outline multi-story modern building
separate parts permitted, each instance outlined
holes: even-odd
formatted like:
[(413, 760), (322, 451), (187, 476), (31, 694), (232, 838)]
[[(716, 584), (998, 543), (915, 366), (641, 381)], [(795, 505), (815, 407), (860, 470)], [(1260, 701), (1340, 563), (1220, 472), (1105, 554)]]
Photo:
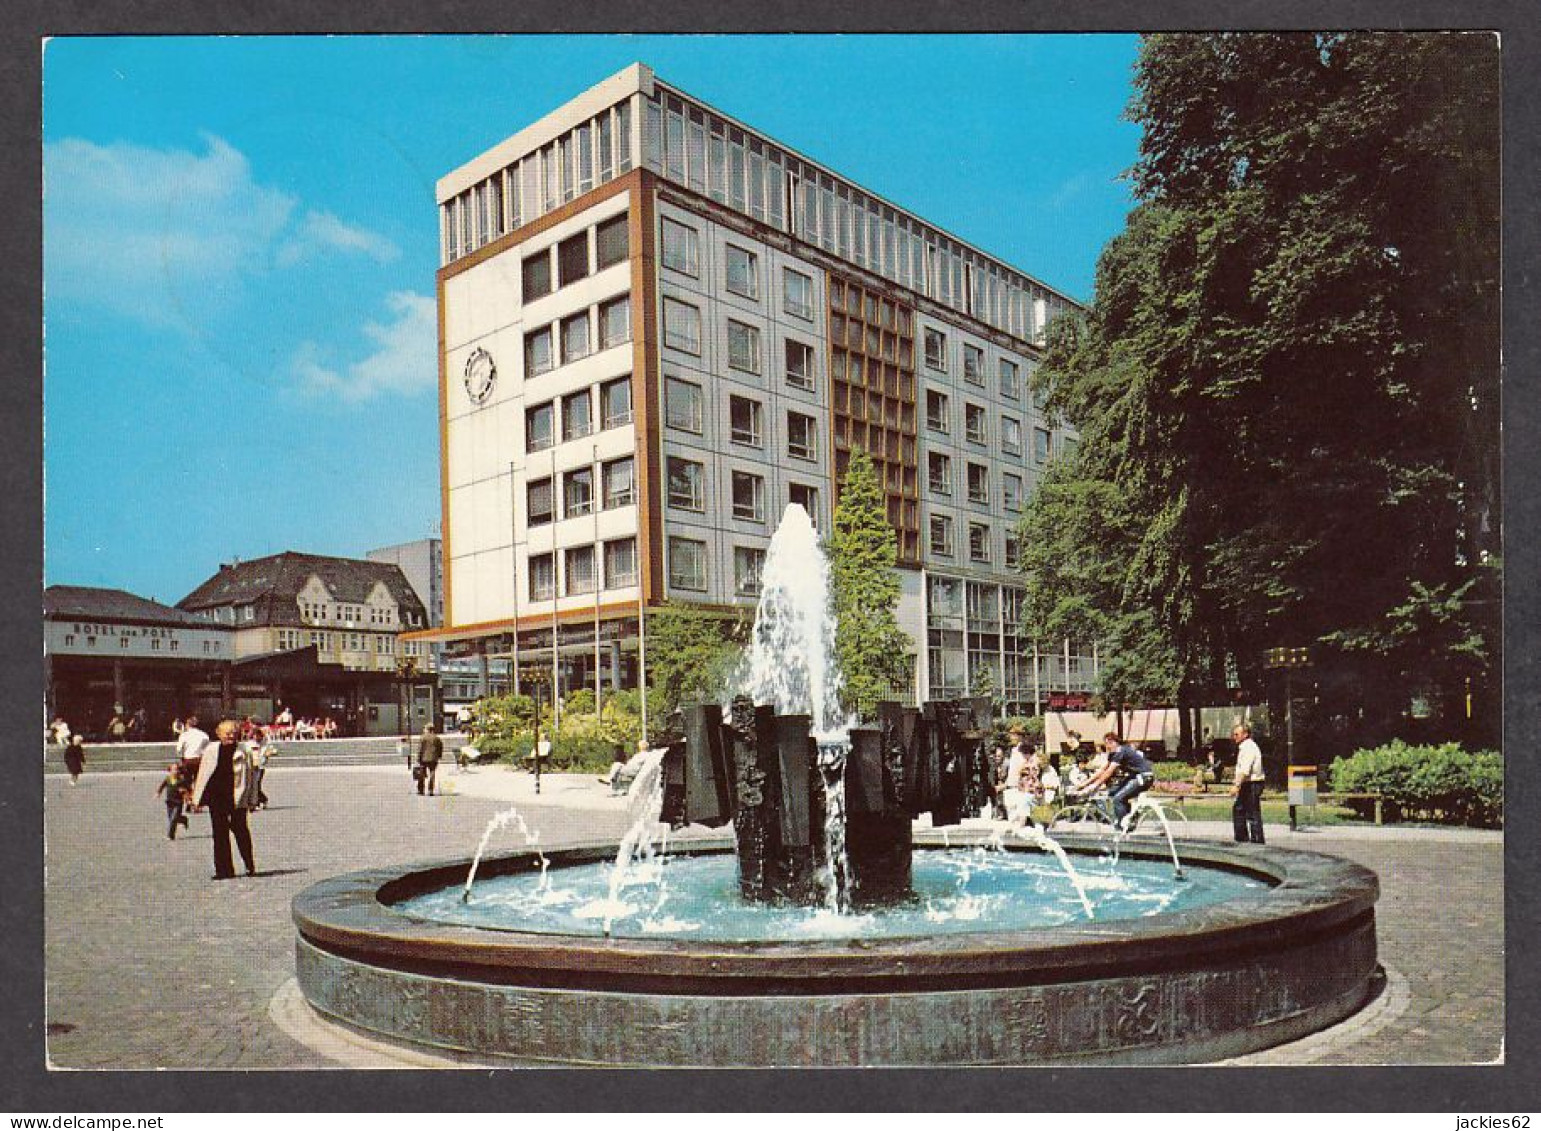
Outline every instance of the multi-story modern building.
[[(429, 646), (433, 669), (438, 673), (442, 713), (452, 721), (460, 709), (488, 695), (507, 695), (511, 688), (510, 663), (508, 659), (489, 656), (485, 651), (469, 656), (447, 655), (443, 644), (432, 642)], [(442, 541), (436, 538), (426, 538), (368, 551), (365, 556), (370, 561), (391, 563), (399, 566), (428, 612), (429, 627), (442, 627), (444, 619)]]
[(412, 700), (412, 727), (432, 719), (434, 673), (431, 649), (419, 640), (401, 636), (428, 628), (428, 612), (400, 568), (393, 564), (291, 552), (225, 565), (177, 604), (179, 609), (229, 629), (232, 666), (250, 673), (256, 685), (250, 695), (237, 695), (237, 710), (268, 718), (284, 703), (300, 716), (331, 716), (347, 734), (389, 734), (403, 731), (402, 706)]
[(1017, 517), (1049, 461), (1076, 441), (1027, 391), (1049, 318), (1074, 304), (1065, 295), (663, 82), (636, 63), (445, 176), (438, 184), (443, 262), (439, 276), (445, 623), (432, 637), (555, 669), (563, 690), (597, 679), (632, 685), (645, 641), (638, 617), (666, 600), (729, 607), (754, 603), (767, 544), (787, 503), (801, 503), (826, 531), (851, 451), (866, 449), (882, 473), (903, 576), (900, 618), (919, 654), (915, 692), (920, 697), (964, 693), (985, 674), (1016, 708), (1088, 686), (1092, 665), (1058, 640), (1037, 648), (1018, 631)]

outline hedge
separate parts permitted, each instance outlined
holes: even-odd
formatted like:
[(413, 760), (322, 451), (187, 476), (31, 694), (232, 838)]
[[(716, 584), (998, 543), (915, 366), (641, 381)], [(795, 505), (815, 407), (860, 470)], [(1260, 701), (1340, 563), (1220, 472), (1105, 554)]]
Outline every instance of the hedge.
[[(1433, 746), (1415, 746), (1396, 739), (1388, 745), (1361, 750), (1332, 764), (1331, 779), (1334, 793), (1376, 793), (1384, 798), (1388, 806), (1387, 819), (1407, 818), (1486, 827), (1502, 827), (1504, 806), (1503, 757), (1495, 751), (1467, 751), (1456, 742)], [(1350, 800), (1346, 803), (1367, 816), (1374, 802)]]

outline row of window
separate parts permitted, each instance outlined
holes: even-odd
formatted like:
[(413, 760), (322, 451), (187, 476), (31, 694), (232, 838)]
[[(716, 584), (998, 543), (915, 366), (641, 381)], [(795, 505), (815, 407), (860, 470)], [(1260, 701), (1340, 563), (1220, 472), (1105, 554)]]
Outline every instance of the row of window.
[[(708, 551), (706, 541), (674, 535), (668, 539), (668, 566), (669, 584), (672, 589), (704, 593), (708, 587)], [(733, 550), (733, 593), (738, 596), (753, 597), (761, 593), (765, 551), (758, 547), (735, 546)]]
[[(568, 470), (559, 475), (527, 480), (526, 486), (526, 523), (528, 527), (547, 525), (557, 519), (557, 491), (560, 484), (561, 518), (566, 519), (592, 514), (596, 509), (596, 467), (591, 465)], [(597, 469), (600, 491), (597, 501), (599, 510), (609, 510), (631, 505), (636, 501), (633, 457), (627, 456), (600, 463)]]
[[(702, 354), (702, 316), (698, 305), (676, 298), (666, 296), (663, 301), (663, 341), (666, 346), (697, 357)], [(762, 336), (758, 327), (728, 317), (727, 322), (728, 368), (758, 377), (764, 370)], [(811, 391), (815, 384), (815, 352), (812, 344), (789, 336), (784, 339), (783, 372), (787, 385)]]
[(952, 240), (943, 233), (724, 120), (709, 110), (668, 92), (660, 91), (657, 98), (644, 101), (643, 162), (658, 173), (744, 213), (1023, 339), (1040, 338), (1049, 317), (1065, 304), (1007, 267)]
[[(664, 267), (692, 278), (700, 276), (700, 232), (691, 226), (664, 216), (661, 220), (660, 239), (660, 261)], [(724, 248), (724, 290), (753, 302), (759, 302), (761, 295), (761, 272), (758, 252), (728, 242)], [(782, 266), (782, 307), (785, 313), (810, 323), (814, 320), (813, 278), (788, 266)]]
[[(950, 371), (947, 335), (935, 327), (926, 327), (923, 333), (923, 358), (927, 368), (944, 373)], [(984, 348), (965, 342), (962, 346), (962, 377), (965, 382), (979, 388), (988, 387)], [(1023, 385), (1020, 363), (1004, 356), (997, 361), (997, 383), (1000, 396), (1010, 399), (1017, 399), (1022, 395)], [(1034, 407), (1042, 411), (1043, 399), (1041, 392), (1033, 391), (1032, 398)]]
[[(205, 640), (202, 644), (202, 654), (212, 654), (220, 651), (220, 642)], [(95, 649), (99, 637), (87, 633), (84, 637), (84, 647)], [(149, 638), (151, 651), (161, 651), (163, 637), (153, 636)], [(174, 638), (168, 638), (167, 652), (179, 652), (181, 642)], [(124, 635), (118, 637), (121, 649), (129, 649), (134, 637)], [(64, 647), (74, 647), (76, 643), (76, 634), (70, 633), (64, 636)]]
[[(929, 536), (929, 550), (932, 555), (950, 558), (957, 555), (954, 539), (954, 521), (950, 516), (934, 515), (930, 517)], [(992, 545), (993, 541), (992, 531), (988, 523), (967, 522), (968, 560), (974, 563), (986, 565), (991, 564), (993, 559)], [(1003, 565), (1011, 570), (1017, 568), (1020, 560), (1020, 539), (1014, 532), (1007, 532), (1005, 539)]]
[(629, 252), (628, 214), (624, 212), (523, 258), (521, 268), (522, 302), (526, 304), (626, 260)]
[(631, 169), (631, 106), (623, 101), (521, 158), (441, 206), (444, 263), (448, 263), (559, 206)]
[[(951, 398), (939, 390), (927, 389), (925, 394), (926, 422), (928, 430), (939, 435), (950, 435), (952, 431)], [(969, 442), (983, 447), (989, 444), (988, 411), (984, 406), (964, 401), (964, 437)], [(999, 418), (1000, 443), (1003, 454), (1015, 457), (1023, 456), (1023, 438), (1021, 421), (1003, 413)], [(1053, 455), (1052, 435), (1049, 429), (1035, 426), (1033, 430), (1033, 459), (1039, 464), (1047, 463)], [(1067, 454), (1074, 449), (1075, 441), (1065, 438), (1061, 443)]]
[[(602, 542), (601, 546), (589, 545), (570, 547), (561, 551), (561, 591), (564, 597), (594, 593), (601, 589), (618, 589), (636, 585), (638, 579), (636, 541), (634, 536)], [(558, 555), (555, 551), (530, 556), (528, 566), (528, 594), (531, 601), (554, 600), (558, 591)], [(602, 580), (597, 568), (601, 562), (603, 567)]]
[[(928, 482), (930, 493), (948, 498), (953, 495), (952, 457), (942, 453), (930, 452), (928, 456)], [(988, 506), (990, 502), (989, 467), (968, 460), (966, 467), (967, 499), (972, 504)], [(1023, 477), (1017, 473), (1002, 471), (1002, 503), (1008, 512), (1021, 512), (1025, 503), (1025, 489)]]
[[(558, 425), (561, 443), (582, 438), (596, 432), (632, 424), (632, 377), (626, 375), (528, 407), (525, 411), (526, 452), (534, 452), (546, 449), (558, 442)], [(597, 419), (593, 402), (596, 395), (598, 402)]]
[[(396, 623), (396, 610), (386, 607), (350, 605), (334, 605), (298, 600), (301, 618), (308, 621), (319, 621), (334, 620), (346, 623), (362, 622), (367, 612), (368, 623), (375, 625), (390, 625)], [(243, 610), (245, 620), (253, 620), (253, 606), (245, 606)]]
[[(665, 422), (668, 427), (697, 435), (704, 434), (704, 391), (702, 385), (674, 376), (665, 376)], [(737, 394), (729, 394), (730, 441), (735, 445), (758, 449), (764, 448), (764, 405), (757, 399)], [(786, 413), (786, 454), (793, 458), (810, 461), (818, 460), (818, 431), (816, 417), (790, 409)]]
[(588, 356), (596, 351), (624, 344), (631, 340), (630, 294), (623, 294), (566, 316), (555, 322), (526, 331), (524, 337), (525, 379), (549, 372), (559, 364), (565, 365)]

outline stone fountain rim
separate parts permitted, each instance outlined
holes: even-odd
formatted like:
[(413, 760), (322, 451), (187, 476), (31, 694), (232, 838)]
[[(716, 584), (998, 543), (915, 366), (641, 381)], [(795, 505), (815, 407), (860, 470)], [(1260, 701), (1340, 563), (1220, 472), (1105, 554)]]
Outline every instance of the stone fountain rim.
[[(300, 937), (313, 946), (371, 965), (465, 979), (644, 992), (901, 992), (945, 985), (977, 987), (1086, 980), (1142, 971), (1201, 967), (1217, 955), (1269, 953), (1298, 946), (1301, 939), (1335, 931), (1353, 920), (1372, 918), (1379, 885), (1373, 871), (1339, 858), (1302, 850), (1180, 841), (1184, 863), (1239, 871), (1270, 882), (1269, 888), (1211, 905), (1136, 919), (1059, 925), (1030, 933), (1000, 931), (882, 939), (725, 942), (684, 938), (608, 938), (453, 924), (410, 916), (391, 905), (403, 898), (463, 882), (469, 860), (360, 871), (320, 881), (295, 895), (291, 910)], [(580, 843), (544, 852), (552, 867), (613, 859), (614, 841)], [(483, 859), (478, 876), (487, 877), (533, 867), (538, 854), (532, 849)], [(917, 832), (916, 848), (963, 847), (988, 842), (987, 834)], [(684, 855), (728, 851), (731, 839), (715, 837), (675, 844), (670, 851)], [(1124, 844), (1124, 856), (1168, 859), (1166, 842)], [(1056, 836), (1071, 854), (1095, 852), (1101, 842), (1096, 837)], [(1008, 851), (1039, 851), (1028, 844), (1007, 843)]]

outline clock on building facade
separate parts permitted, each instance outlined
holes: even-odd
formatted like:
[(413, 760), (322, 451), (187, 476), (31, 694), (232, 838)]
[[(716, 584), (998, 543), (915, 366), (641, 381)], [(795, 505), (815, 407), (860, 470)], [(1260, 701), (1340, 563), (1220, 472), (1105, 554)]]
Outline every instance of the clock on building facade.
[(464, 385), (470, 400), (475, 404), (481, 404), (485, 402), (493, 390), (496, 378), (496, 368), (491, 354), (485, 348), (478, 348), (468, 357), (464, 371)]

